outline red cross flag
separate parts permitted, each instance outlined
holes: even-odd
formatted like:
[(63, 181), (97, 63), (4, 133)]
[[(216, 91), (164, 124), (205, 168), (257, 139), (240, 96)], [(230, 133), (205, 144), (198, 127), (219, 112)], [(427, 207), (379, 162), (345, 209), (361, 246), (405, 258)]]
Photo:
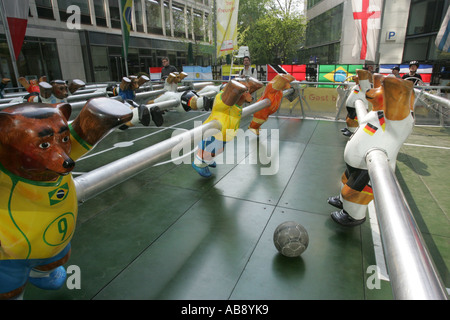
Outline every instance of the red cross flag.
[(356, 30), (356, 37), (352, 53), (352, 57), (364, 60), (375, 61), (379, 31), (381, 27), (381, 14), (382, 0), (352, 0), (353, 18), (355, 22)]

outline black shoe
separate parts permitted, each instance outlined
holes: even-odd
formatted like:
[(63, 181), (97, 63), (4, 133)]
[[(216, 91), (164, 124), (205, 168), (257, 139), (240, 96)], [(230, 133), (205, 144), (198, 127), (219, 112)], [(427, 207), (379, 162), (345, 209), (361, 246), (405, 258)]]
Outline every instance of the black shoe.
[(160, 110), (158, 106), (155, 106), (151, 108), (150, 113), (151, 113), (151, 117), (156, 126), (159, 127), (163, 125), (164, 120), (162, 116), (163, 112)]
[(329, 204), (337, 208), (342, 209), (343, 209), (343, 204), (341, 200), (339, 195), (331, 197), (329, 197), (327, 201)]
[(341, 211), (336, 211), (331, 213), (331, 218), (337, 223), (343, 226), (354, 227), (352, 226), (357, 226), (365, 222), (366, 218), (365, 218), (358, 220), (354, 219), (344, 210), (339, 210)]
[(150, 124), (151, 117), (150, 116), (150, 112), (148, 108), (144, 105), (140, 105), (138, 108), (138, 112), (139, 118), (140, 123), (145, 126), (149, 126)]
[(342, 134), (345, 136), (350, 137), (353, 133), (349, 130), (347, 128), (343, 128), (346, 130), (342, 130)]
[(208, 111), (212, 109), (214, 102), (214, 98), (209, 98), (211, 97), (204, 96), (203, 99), (203, 107), (205, 111)]

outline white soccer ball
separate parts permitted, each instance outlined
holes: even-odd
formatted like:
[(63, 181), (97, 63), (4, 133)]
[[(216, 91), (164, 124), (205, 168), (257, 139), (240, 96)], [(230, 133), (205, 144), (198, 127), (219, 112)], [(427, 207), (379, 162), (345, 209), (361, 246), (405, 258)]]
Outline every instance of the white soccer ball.
[(309, 243), (309, 237), (306, 229), (300, 224), (296, 222), (292, 221), (288, 221), (281, 224), (275, 229), (273, 237), (274, 244), (277, 250), (283, 255), (287, 257), (297, 257), (301, 255), (307, 248)]

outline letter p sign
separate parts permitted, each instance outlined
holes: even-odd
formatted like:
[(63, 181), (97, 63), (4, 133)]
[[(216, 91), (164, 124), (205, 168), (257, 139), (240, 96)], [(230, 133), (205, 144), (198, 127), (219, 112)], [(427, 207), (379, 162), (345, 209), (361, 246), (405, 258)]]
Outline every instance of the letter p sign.
[(395, 41), (396, 39), (396, 32), (394, 31), (387, 31), (386, 36), (386, 41)]

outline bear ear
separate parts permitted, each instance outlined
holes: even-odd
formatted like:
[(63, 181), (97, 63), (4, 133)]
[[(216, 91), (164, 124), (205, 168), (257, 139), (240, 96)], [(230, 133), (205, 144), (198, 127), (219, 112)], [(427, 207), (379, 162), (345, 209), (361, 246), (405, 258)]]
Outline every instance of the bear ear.
[(7, 122), (4, 122), (9, 120), (12, 121), (13, 121), (13, 117), (14, 117), (11, 113), (0, 111), (0, 134), (3, 130), (4, 132), (4, 129), (9, 128), (9, 125), (6, 125)]
[(60, 104), (55, 104), (55, 107), (61, 111), (68, 122), (71, 114), (72, 109), (70, 104), (68, 103), (58, 103)]

